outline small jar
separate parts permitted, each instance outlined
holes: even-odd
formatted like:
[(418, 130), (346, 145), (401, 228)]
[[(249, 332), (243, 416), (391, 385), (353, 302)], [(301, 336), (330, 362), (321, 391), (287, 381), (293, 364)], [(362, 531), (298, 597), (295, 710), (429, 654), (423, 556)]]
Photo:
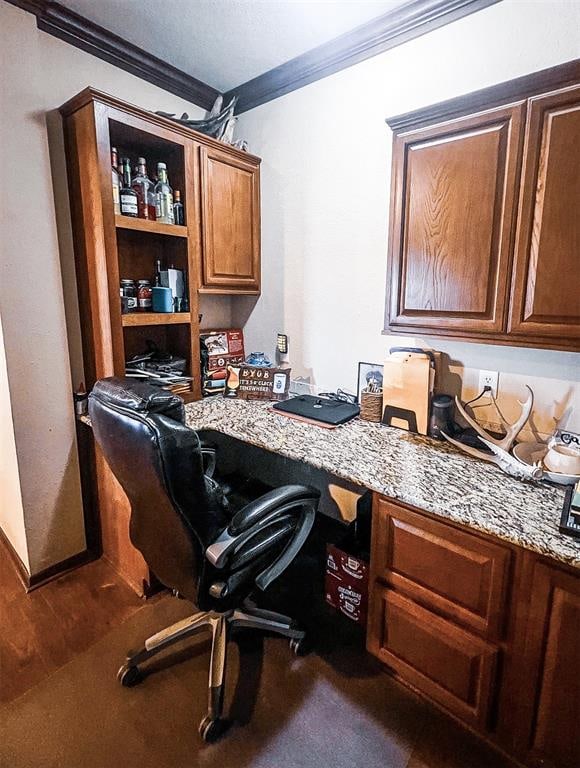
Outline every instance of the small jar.
[(130, 279), (122, 279), (120, 282), (120, 288), (121, 306), (123, 314), (137, 311), (138, 306), (137, 299), (137, 291), (134, 280)]
[(143, 279), (138, 281), (137, 295), (138, 305), (138, 310), (144, 312), (152, 312), (152, 289), (150, 280)]

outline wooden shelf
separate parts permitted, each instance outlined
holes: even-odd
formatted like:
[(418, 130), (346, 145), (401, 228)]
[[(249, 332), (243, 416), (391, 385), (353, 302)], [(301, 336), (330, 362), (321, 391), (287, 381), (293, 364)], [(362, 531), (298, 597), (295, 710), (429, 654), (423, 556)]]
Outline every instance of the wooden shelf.
[(150, 313), (134, 312), (122, 315), (122, 326), (127, 327), (157, 325), (191, 324), (191, 313), (187, 312), (175, 313), (154, 312)]
[(166, 224), (149, 220), (120, 215), (115, 215), (115, 223), (117, 228), (132, 230), (185, 238), (187, 237), (188, 231), (186, 226)]

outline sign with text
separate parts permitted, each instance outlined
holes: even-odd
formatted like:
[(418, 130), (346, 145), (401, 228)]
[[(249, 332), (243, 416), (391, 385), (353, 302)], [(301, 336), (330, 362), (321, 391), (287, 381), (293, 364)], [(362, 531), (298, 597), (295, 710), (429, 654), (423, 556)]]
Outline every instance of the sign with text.
[(276, 368), (244, 365), (240, 366), (228, 365), (225, 391), (223, 396), (236, 398), (278, 401), (287, 399), (290, 382), (290, 368)]

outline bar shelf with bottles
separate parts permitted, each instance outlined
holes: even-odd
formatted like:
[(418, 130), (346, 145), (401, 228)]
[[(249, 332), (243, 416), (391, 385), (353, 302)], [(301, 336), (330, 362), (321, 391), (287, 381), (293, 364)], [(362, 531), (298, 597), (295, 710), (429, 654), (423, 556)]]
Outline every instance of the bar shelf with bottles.
[[(132, 126), (109, 120), (111, 160), (112, 198), (116, 236), (118, 273), (120, 292), (122, 339), (126, 375), (140, 375), (133, 370), (133, 361), (154, 347), (160, 354), (187, 361), (182, 373), (185, 378), (191, 376), (191, 361), (196, 358), (191, 307), (197, 308), (195, 280), (191, 285), (190, 266), (193, 262), (185, 216), (185, 156), (184, 147), (152, 133), (139, 131)], [(194, 396), (193, 382), (183, 381), (174, 386), (164, 386), (179, 393), (187, 400)]]

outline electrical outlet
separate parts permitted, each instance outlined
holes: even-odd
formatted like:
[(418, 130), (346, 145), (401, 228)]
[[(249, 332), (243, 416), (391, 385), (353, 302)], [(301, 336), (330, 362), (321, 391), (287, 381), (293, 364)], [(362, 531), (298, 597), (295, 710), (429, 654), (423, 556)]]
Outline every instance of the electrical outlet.
[(479, 385), (480, 391), (487, 387), (490, 389), (494, 397), (497, 397), (499, 373), (494, 371), (489, 371), (481, 370), (479, 374)]

